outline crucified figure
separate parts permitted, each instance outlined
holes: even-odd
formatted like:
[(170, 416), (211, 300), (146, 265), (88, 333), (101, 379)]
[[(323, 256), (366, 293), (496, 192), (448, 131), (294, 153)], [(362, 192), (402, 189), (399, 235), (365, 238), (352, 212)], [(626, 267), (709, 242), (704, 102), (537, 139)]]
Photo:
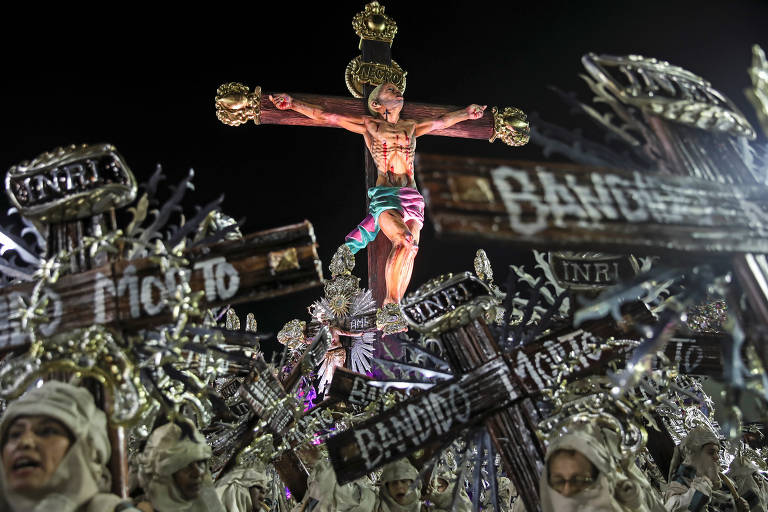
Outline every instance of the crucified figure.
[(397, 304), (403, 297), (410, 280), (424, 217), (424, 202), (416, 187), (414, 176), (414, 156), (417, 137), (452, 126), (462, 121), (481, 118), (487, 106), (473, 104), (461, 110), (451, 112), (434, 119), (422, 120), (401, 119), (400, 115), (404, 102), (402, 92), (395, 84), (385, 83), (373, 89), (368, 99), (368, 108), (371, 115), (356, 116), (335, 114), (326, 111), (321, 107), (293, 98), (286, 94), (275, 94), (268, 97), (281, 110), (291, 109), (313, 119), (336, 125), (362, 135), (378, 170), (376, 185), (368, 190), (369, 202), (369, 215), (346, 238), (346, 244), (353, 254), (374, 240), (381, 229), (393, 245), (386, 264), (385, 277), (387, 292), (384, 305), (392, 303)]

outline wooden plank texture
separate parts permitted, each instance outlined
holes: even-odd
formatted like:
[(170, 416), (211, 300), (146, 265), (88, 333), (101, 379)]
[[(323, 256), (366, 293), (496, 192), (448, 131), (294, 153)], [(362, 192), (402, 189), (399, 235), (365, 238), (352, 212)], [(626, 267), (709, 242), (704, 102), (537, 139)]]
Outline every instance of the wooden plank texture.
[[(228, 241), (188, 250), (183, 255), (190, 262), (185, 268), (192, 274), (189, 283), (193, 292), (204, 291), (200, 306), (206, 308), (273, 297), (320, 285), (322, 277), (312, 226), (306, 222), (252, 234), (241, 241)], [(38, 328), (46, 336), (96, 324), (102, 324), (126, 330), (145, 328), (171, 321), (172, 315), (165, 297), (173, 293), (179, 280), (175, 271), (162, 271), (160, 264), (153, 257), (128, 261), (118, 261), (81, 273), (64, 276), (43, 293), (50, 300), (46, 310), (50, 319)], [(8, 317), (18, 309), (18, 300), (28, 301), (34, 284), (28, 283), (0, 289), (0, 352), (23, 346), (26, 342), (26, 335), (20, 328), (19, 321)]]
[(456, 437), (469, 426), (480, 422), (490, 414), (506, 406), (519, 395), (512, 382), (511, 370), (502, 358), (498, 357), (461, 377), (437, 385), (428, 391), (400, 403), (376, 417), (339, 434), (327, 442), (328, 452), (340, 483), (349, 482), (391, 461), (396, 460), (430, 443)]
[(429, 217), (440, 235), (506, 241), (520, 246), (550, 249), (554, 247), (625, 252), (662, 254), (687, 258), (691, 255), (755, 252), (768, 252), (768, 187), (725, 185), (686, 177), (631, 172), (575, 165), (418, 155), (420, 182), (428, 201)]
[[(262, 92), (261, 103), (261, 124), (272, 124), (302, 126), (329, 127), (338, 127), (324, 122), (311, 119), (295, 111), (277, 109), (269, 99), (268, 95), (276, 92)], [(323, 107), (327, 112), (356, 116), (370, 115), (364, 102), (360, 99), (300, 93), (288, 93), (293, 97)], [(493, 133), (493, 116), (489, 112), (480, 119), (464, 121), (449, 128), (433, 131), (429, 135), (489, 140)], [(418, 120), (435, 118), (447, 113), (461, 109), (461, 107), (408, 102), (407, 97), (401, 114), (401, 118)]]

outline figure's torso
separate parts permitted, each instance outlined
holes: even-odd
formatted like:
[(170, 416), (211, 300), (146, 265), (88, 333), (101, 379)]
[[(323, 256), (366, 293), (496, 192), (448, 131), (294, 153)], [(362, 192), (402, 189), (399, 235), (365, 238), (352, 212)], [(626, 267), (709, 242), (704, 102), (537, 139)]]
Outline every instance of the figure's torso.
[(370, 118), (365, 120), (366, 134), (366, 143), (375, 162), (378, 170), (377, 186), (415, 187), (413, 158), (415, 154), (416, 140), (413, 134), (416, 126), (415, 121), (399, 119), (397, 123), (390, 123), (381, 119)]

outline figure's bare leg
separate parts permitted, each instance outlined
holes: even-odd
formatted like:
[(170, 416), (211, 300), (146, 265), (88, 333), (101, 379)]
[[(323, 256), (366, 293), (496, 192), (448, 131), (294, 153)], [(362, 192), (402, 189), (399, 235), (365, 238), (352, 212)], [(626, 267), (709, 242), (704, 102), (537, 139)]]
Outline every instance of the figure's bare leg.
[(412, 236), (412, 245), (410, 253), (403, 271), (402, 277), (399, 281), (399, 287), (397, 293), (397, 302), (405, 295), (411, 279), (414, 265), (414, 261), (418, 251), (419, 245), (421, 226), (418, 222), (412, 220), (405, 223)]
[(386, 210), (379, 216), (379, 224), (386, 237), (392, 242), (393, 246), (386, 263), (385, 277), (387, 288), (387, 295), (383, 303), (398, 303), (404, 294), (410, 281), (415, 257), (418, 250), (418, 244), (420, 233), (420, 227), (416, 221), (410, 221), (407, 226), (400, 213), (395, 210)]

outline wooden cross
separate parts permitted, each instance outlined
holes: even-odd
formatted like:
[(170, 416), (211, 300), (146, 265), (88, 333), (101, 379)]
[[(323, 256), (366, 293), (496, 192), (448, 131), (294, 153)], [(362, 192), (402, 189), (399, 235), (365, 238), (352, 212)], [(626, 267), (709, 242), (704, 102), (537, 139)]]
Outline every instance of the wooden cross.
[[(322, 279), (311, 223), (304, 223), (250, 234), (242, 241), (225, 242), (191, 249), (185, 255), (189, 260), (189, 269), (192, 273), (190, 283), (192, 290), (204, 292), (200, 304), (206, 308), (233, 303), (270, 298), (319, 285)], [(38, 328), (47, 336), (95, 324), (106, 324), (114, 329), (135, 331), (170, 322), (171, 314), (163, 294), (176, 283), (177, 274), (162, 271), (158, 263), (149, 258), (119, 262), (61, 277), (54, 285), (43, 292), (50, 299), (48, 321)], [(0, 352), (24, 348), (28, 340), (17, 319), (8, 318), (20, 299), (29, 299), (33, 285), (25, 284), (0, 289)], [(112, 469), (115, 484), (112, 489), (123, 496), (128, 489), (125, 443), (122, 427), (110, 428), (114, 450)]]
[[(482, 285), (460, 281), (421, 297), (406, 307), (406, 313), (415, 311), (418, 320), (433, 326), (451, 316), (470, 323), (441, 334), (449, 359), (461, 378), (450, 381), (455, 384), (452, 399), (449, 383), (434, 385), (427, 394), (407, 401), (354, 429), (329, 440), (328, 444), (340, 481), (351, 480), (365, 473), (371, 459), (379, 466), (394, 458), (418, 451), (426, 452), (418, 458), (424, 462), (436, 451), (445, 447), (468, 426), (484, 423), (497, 441), (497, 446), (504, 446), (507, 452), (500, 450), (506, 469), (520, 485), (534, 485), (517, 489), (534, 489), (543, 454), (534, 434), (535, 424), (541, 420), (531, 402), (531, 398), (564, 376), (563, 360), (581, 361), (568, 377), (605, 374), (609, 361), (619, 365), (638, 343), (621, 346), (603, 346), (605, 339), (627, 337), (626, 327), (605, 319), (585, 322), (579, 330), (566, 326), (552, 331), (520, 349), (501, 357), (510, 370), (502, 368), (495, 374), (496, 378), (512, 380), (513, 395), (509, 393), (510, 386), (498, 381), (490, 382), (490, 369), (463, 371), (471, 362), (466, 359), (466, 353), (480, 363), (483, 351), (494, 350), (495, 344), (478, 320), (471, 320), (467, 312), (445, 313), (462, 309), (461, 295), (474, 287), (481, 294)], [(665, 355), (689, 374), (721, 376), (720, 348), (724, 335), (701, 334), (696, 336), (672, 338), (665, 349)], [(366, 406), (391, 390), (398, 390), (401, 383), (375, 380), (338, 368), (328, 394), (331, 398), (360, 406)], [(646, 308), (628, 307), (625, 314), (634, 322), (647, 324), (652, 319)], [(479, 395), (469, 406), (457, 400), (459, 387)], [(536, 448), (517, 458), (513, 451), (529, 445)], [(531, 491), (526, 499), (538, 504), (538, 497)], [(457, 415), (463, 405), (471, 412)], [(483, 396), (492, 398), (492, 404), (482, 402)], [(522, 433), (515, 430), (519, 424), (524, 426)], [(507, 411), (499, 417), (493, 416), (501, 410)]]
[[(356, 99), (304, 94), (290, 94), (292, 98), (318, 107), (332, 118), (336, 116), (353, 117), (370, 116), (367, 105), (368, 97), (375, 87), (386, 82), (393, 82), (402, 90), (405, 85), (405, 74), (391, 58), (391, 45), (397, 30), (395, 22), (384, 13), (384, 7), (374, 1), (367, 5), (364, 11), (354, 17), (353, 26), (360, 37), (361, 56), (352, 61), (347, 69), (347, 84)], [(216, 99), (217, 117), (224, 123), (235, 126), (252, 120), (257, 124), (276, 124), (309, 126), (340, 127), (339, 123), (327, 120), (312, 119), (293, 110), (279, 110), (270, 99), (270, 95), (257, 86), (253, 92), (242, 84), (228, 83), (219, 88)], [(528, 141), (528, 125), (524, 114), (517, 109), (508, 108), (501, 111), (494, 107), (493, 114), (432, 131), (431, 135), (494, 140), (498, 138), (511, 145), (522, 145)], [(382, 303), (386, 295), (385, 268), (392, 245), (383, 235), (367, 246), (369, 286), (378, 305)], [(408, 102), (401, 113), (403, 118), (420, 120), (436, 119), (458, 109), (454, 107), (412, 103)], [(366, 190), (375, 185), (380, 171), (370, 154), (366, 151)]]

